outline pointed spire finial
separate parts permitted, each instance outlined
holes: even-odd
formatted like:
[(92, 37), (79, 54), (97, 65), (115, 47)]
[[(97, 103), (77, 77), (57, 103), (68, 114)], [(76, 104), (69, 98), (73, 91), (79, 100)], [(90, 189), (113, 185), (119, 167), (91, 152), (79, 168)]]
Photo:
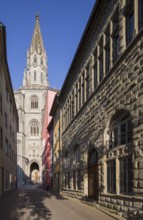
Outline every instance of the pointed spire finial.
[(36, 21), (39, 21), (39, 13), (36, 13)]

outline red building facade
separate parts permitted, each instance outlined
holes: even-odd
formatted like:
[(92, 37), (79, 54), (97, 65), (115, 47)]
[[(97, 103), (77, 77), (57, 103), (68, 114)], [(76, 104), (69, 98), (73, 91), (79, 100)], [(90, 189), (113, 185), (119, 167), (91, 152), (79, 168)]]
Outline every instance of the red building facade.
[(51, 141), (50, 136), (53, 137), (50, 134), (51, 130), (48, 129), (49, 125), (51, 125), (52, 121), (51, 122), (52, 118), (50, 115), (50, 112), (53, 102), (55, 96), (58, 91), (58, 90), (50, 88), (48, 88), (47, 93), (46, 101), (45, 106), (45, 108), (43, 112), (43, 126), (42, 135), (42, 139), (43, 145), (42, 143), (43, 148), (42, 159), (42, 172), (43, 188), (48, 189), (48, 191), (51, 187), (51, 182), (52, 174), (51, 176), (52, 164), (52, 139)]

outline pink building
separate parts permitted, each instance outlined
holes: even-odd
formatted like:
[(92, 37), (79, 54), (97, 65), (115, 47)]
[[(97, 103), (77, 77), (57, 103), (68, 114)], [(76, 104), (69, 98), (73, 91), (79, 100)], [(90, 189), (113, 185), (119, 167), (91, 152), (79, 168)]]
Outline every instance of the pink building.
[(52, 119), (51, 115), (50, 117), (50, 112), (53, 102), (54, 98), (56, 94), (59, 90), (54, 89), (50, 88), (48, 88), (44, 112), (42, 113), (44, 114), (43, 119), (43, 124), (42, 137), (43, 145), (42, 162), (42, 173), (43, 183), (43, 187), (47, 189), (50, 189), (51, 183), (51, 175), (52, 157), (52, 148), (51, 146), (52, 142), (50, 139), (50, 134), (48, 128), (49, 125)]

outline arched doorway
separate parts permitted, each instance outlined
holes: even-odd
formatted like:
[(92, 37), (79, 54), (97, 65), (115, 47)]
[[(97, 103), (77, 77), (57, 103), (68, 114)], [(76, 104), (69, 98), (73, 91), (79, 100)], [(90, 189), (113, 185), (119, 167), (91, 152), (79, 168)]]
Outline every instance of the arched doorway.
[(95, 149), (93, 150), (89, 153), (88, 169), (88, 187), (89, 197), (97, 201), (98, 199), (98, 157), (97, 152)]
[(35, 162), (33, 162), (30, 167), (30, 178), (33, 183), (38, 183), (39, 181), (39, 165)]

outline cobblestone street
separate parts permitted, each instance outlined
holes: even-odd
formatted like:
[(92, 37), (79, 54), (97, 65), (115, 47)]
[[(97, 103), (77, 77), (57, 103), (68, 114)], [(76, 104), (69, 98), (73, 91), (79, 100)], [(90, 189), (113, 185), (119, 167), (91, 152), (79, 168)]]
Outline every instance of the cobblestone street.
[(16, 191), (9, 194), (5, 195), (1, 198), (0, 199), (0, 219), (3, 220), (84, 220), (82, 219), (89, 220), (109, 220), (118, 219), (116, 218), (112, 218), (111, 216), (107, 215), (99, 210), (82, 203), (83, 202), (73, 199), (69, 198), (65, 198), (59, 195), (54, 195), (48, 192), (41, 189), (37, 189), (39, 190), (28, 190)]

